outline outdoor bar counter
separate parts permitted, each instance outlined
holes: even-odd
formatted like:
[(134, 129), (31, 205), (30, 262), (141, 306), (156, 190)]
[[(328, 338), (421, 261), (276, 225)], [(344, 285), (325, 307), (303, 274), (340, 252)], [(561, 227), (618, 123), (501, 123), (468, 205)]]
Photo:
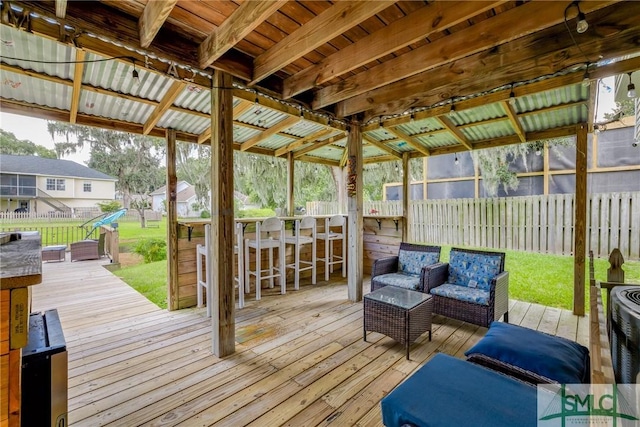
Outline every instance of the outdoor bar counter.
[[(197, 306), (196, 287), (197, 276), (196, 267), (196, 245), (205, 245), (205, 225), (211, 222), (207, 220), (186, 220), (178, 222), (178, 309)], [(363, 244), (364, 254), (364, 275), (369, 276), (374, 259), (397, 254), (398, 248), (402, 238), (403, 216), (376, 216), (364, 216)], [(244, 239), (251, 239), (255, 237), (255, 223), (266, 218), (237, 218), (236, 223), (245, 223), (244, 234)], [(284, 216), (279, 218), (285, 221), (286, 230), (290, 233), (294, 220), (304, 218), (301, 216)], [(317, 232), (323, 232), (325, 221), (331, 215), (313, 215), (317, 220)], [(317, 262), (317, 278), (318, 284), (322, 284), (324, 277), (324, 262)], [(324, 242), (318, 239), (316, 250), (319, 257), (324, 257)], [(310, 259), (310, 247), (304, 246), (301, 252), (301, 259)], [(288, 269), (287, 274), (287, 289), (294, 289), (288, 284), (293, 282), (293, 271)], [(286, 251), (287, 263), (292, 262), (292, 248), (287, 244)], [(341, 255), (341, 246), (338, 241), (333, 248), (337, 255)], [(251, 269), (255, 267), (255, 259), (253, 249), (250, 254)], [(310, 272), (306, 271), (301, 274), (302, 279), (310, 277)], [(266, 267), (267, 257), (263, 256), (263, 268)], [(252, 295), (247, 298), (253, 298), (254, 285), (251, 284)], [(340, 267), (333, 272), (339, 271)]]

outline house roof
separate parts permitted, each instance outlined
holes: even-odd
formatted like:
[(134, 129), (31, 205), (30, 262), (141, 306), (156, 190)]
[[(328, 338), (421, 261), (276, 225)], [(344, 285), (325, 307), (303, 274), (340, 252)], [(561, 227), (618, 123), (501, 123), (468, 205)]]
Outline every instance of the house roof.
[(102, 180), (117, 181), (117, 179), (111, 176), (69, 160), (52, 159), (35, 156), (23, 156), (0, 154), (0, 171), (3, 173), (14, 173), (18, 174), (61, 177), (80, 178), (98, 180)]
[(192, 186), (190, 186), (178, 192), (177, 195), (176, 200), (178, 203), (183, 202), (187, 202), (191, 199), (196, 196), (195, 188)]
[[(150, 196), (161, 195), (167, 194), (166, 193), (166, 185), (164, 185), (150, 193)], [(178, 181), (176, 187), (179, 188), (182, 184), (186, 184), (189, 187), (191, 187), (191, 184), (185, 181)]]
[[(363, 155), (365, 163), (399, 159), (406, 153), (415, 158), (575, 134), (576, 124), (587, 123), (592, 129), (598, 78), (640, 70), (638, 35), (640, 31), (640, 2), (592, 1), (587, 2), (449, 1), (302, 2), (298, 1), (246, 2), (217, 1), (174, 1), (86, 2), (54, 2), (24, 1), (7, 2), (0, 32), (4, 44), (0, 78), (6, 83), (0, 97), (3, 111), (163, 137), (168, 129), (176, 129), (178, 140), (208, 144), (211, 136), (211, 91), (213, 70), (222, 70), (234, 76), (232, 90), (234, 149), (276, 156), (293, 155), (295, 159), (342, 166), (346, 163), (346, 132), (354, 120), (363, 125)], [(575, 33), (577, 12), (584, 13), (589, 24), (587, 32)], [(140, 83), (132, 78), (135, 69)]]

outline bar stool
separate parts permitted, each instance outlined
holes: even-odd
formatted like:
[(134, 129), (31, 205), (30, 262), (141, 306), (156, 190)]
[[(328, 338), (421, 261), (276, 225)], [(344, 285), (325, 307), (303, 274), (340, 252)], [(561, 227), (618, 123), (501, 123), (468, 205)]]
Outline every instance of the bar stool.
[[(211, 289), (212, 280), (210, 264), (208, 262), (208, 249), (211, 244), (210, 224), (205, 224), (205, 245), (199, 244), (196, 247), (197, 286), (197, 306), (202, 308), (203, 302), (203, 291), (206, 291), (206, 299), (207, 317), (211, 317), (212, 290)], [(237, 283), (238, 291), (238, 308), (244, 308), (244, 258), (242, 249), (243, 233), (243, 229), (241, 224), (236, 224), (236, 243), (234, 246), (234, 254), (237, 254), (238, 260), (236, 273), (233, 281)], [(205, 273), (203, 278), (203, 260), (206, 267)]]
[[(317, 239), (325, 242), (325, 258), (318, 258), (319, 261), (323, 261), (325, 264), (325, 280), (328, 281), (330, 272), (333, 272), (333, 266), (336, 264), (342, 264), (342, 277), (346, 277), (346, 246), (345, 223), (345, 219), (343, 215), (335, 215), (325, 219), (325, 228), (323, 233), (317, 233)], [(337, 240), (342, 240), (342, 254), (339, 256), (334, 254), (333, 242)], [(339, 232), (331, 231), (331, 228), (341, 227)]]
[[(245, 282), (248, 289), (251, 275), (255, 276), (256, 300), (261, 300), (261, 282), (266, 279), (270, 280), (270, 288), (274, 287), (274, 278), (279, 278), (279, 284), (281, 288), (281, 294), (286, 294), (285, 246), (284, 221), (274, 217), (268, 218), (261, 222), (256, 223), (256, 239), (245, 239), (244, 243), (244, 259), (246, 263), (245, 272)], [(263, 269), (261, 263), (261, 253), (263, 249), (269, 249), (269, 259), (268, 268)], [(255, 251), (255, 270), (251, 270), (249, 253), (252, 247)], [(278, 249), (278, 266), (274, 265), (273, 256), (273, 248)]]
[[(308, 216), (301, 219), (296, 219), (294, 226), (294, 235), (285, 237), (285, 244), (293, 245), (294, 257), (294, 261), (285, 267), (294, 270), (294, 289), (299, 290), (299, 284), (300, 272), (310, 270), (312, 270), (312, 284), (316, 284), (316, 219)], [(301, 246), (311, 244), (311, 260), (309, 261), (300, 259)], [(302, 235), (303, 231), (309, 233), (310, 229), (310, 235)]]

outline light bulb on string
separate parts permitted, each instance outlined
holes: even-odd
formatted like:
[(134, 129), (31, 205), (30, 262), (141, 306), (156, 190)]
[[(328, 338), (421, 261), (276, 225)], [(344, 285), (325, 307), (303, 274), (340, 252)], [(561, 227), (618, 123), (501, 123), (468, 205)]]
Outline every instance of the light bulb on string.
[(635, 87), (635, 86), (632, 81), (632, 72), (628, 73), (629, 77), (629, 83), (627, 87), (627, 97), (632, 99), (637, 97), (637, 93)]
[(459, 165), (459, 160), (457, 154), (455, 154), (454, 163), (455, 165)]
[(132, 78), (135, 85), (139, 85), (140, 83), (139, 73), (136, 68), (135, 66), (135, 62), (134, 60), (133, 65)]

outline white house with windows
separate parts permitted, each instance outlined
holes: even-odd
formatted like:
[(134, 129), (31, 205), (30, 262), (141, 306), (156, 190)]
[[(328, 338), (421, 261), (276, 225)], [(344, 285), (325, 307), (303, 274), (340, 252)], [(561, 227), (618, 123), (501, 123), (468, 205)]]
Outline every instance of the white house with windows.
[(0, 154), (0, 211), (11, 212), (19, 209), (23, 211), (40, 213), (55, 212), (72, 212), (78, 209), (97, 209), (96, 203), (115, 199), (115, 184), (117, 179), (106, 174), (68, 160), (51, 159), (34, 156), (21, 156)]
[[(177, 210), (178, 216), (183, 217), (198, 217), (203, 209), (198, 208), (194, 209), (197, 199), (195, 188), (189, 183), (185, 181), (177, 181), (177, 194), (176, 194)], [(152, 210), (159, 212), (166, 212), (166, 207), (165, 203), (166, 197), (166, 186), (162, 186), (150, 194), (152, 198)]]

